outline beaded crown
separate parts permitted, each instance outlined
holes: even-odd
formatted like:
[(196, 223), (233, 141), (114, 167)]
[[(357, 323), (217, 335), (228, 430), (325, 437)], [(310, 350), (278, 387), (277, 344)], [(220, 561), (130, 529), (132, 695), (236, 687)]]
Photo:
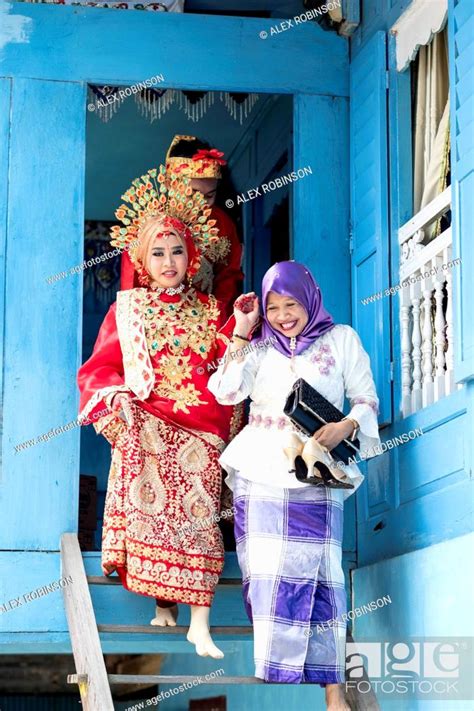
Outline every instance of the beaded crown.
[(195, 245), (201, 255), (206, 257), (210, 262), (221, 261), (230, 250), (230, 241), (225, 237), (219, 237), (215, 219), (209, 219), (211, 211), (202, 193), (192, 190), (189, 178), (167, 173), (164, 165), (160, 165), (159, 168), (150, 169), (146, 174), (134, 180), (131, 187), (121, 196), (124, 203), (116, 210), (115, 215), (123, 226), (115, 225), (111, 228), (111, 244), (122, 250), (128, 250), (131, 260), (138, 272), (143, 268), (137, 258), (139, 243), (139, 232), (149, 218), (162, 215), (177, 219), (183, 226), (183, 230), (188, 229)]

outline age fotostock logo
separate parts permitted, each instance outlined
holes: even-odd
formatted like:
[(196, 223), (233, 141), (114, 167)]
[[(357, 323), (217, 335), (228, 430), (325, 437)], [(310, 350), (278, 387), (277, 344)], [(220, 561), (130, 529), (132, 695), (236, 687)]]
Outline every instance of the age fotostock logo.
[[(464, 700), (473, 699), (472, 658), (473, 645), (472, 638), (424, 638), (407, 641), (387, 642), (371, 641), (346, 643), (346, 689), (355, 689), (362, 694), (366, 694), (372, 689), (376, 695), (390, 697), (401, 695), (406, 698)], [(369, 680), (364, 679), (364, 667)]]

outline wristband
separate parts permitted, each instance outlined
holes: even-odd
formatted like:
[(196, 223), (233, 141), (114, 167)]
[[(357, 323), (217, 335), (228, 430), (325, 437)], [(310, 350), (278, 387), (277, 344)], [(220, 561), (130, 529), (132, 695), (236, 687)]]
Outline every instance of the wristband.
[(235, 333), (233, 333), (232, 336), (233, 338), (237, 338), (238, 339), (246, 342), (250, 342), (250, 339), (247, 338)]

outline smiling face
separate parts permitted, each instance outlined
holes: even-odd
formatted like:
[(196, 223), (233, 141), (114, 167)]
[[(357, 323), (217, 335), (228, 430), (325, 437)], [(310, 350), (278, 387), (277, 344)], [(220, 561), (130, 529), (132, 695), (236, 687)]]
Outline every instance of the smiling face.
[(188, 263), (187, 253), (184, 240), (174, 232), (167, 231), (163, 231), (156, 236), (153, 241), (147, 263), (147, 269), (150, 275), (152, 283), (158, 287), (163, 288), (175, 288), (181, 284), (184, 280)]
[(208, 205), (212, 207), (215, 203), (218, 180), (215, 178), (192, 178), (190, 181), (190, 185), (193, 191), (198, 191), (202, 193)]
[(308, 321), (308, 316), (302, 305), (293, 298), (285, 295), (281, 295), (274, 292), (270, 291), (267, 298), (266, 305), (266, 316), (271, 327), (289, 338), (298, 336), (302, 332)]

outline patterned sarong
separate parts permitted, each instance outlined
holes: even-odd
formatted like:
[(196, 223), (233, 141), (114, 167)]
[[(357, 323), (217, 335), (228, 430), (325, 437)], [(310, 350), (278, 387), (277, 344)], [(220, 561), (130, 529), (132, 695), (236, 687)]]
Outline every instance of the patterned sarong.
[(165, 600), (209, 607), (225, 561), (222, 538), (217, 522), (220, 506), (221, 472), (219, 461), (221, 440), (216, 436), (204, 433), (192, 433), (166, 423), (138, 407), (133, 407), (134, 427), (123, 426), (114, 443), (104, 516), (102, 547), (102, 567), (106, 575), (117, 570), (127, 590)]
[(234, 487), (235, 531), (238, 559), (242, 571), (244, 600), (254, 631), (255, 675), (267, 681), (292, 683), (309, 682), (324, 684), (344, 682), (346, 626), (341, 616), (347, 611), (342, 567), (343, 499), (341, 490), (313, 487), (285, 489), (250, 482), (237, 474)]

